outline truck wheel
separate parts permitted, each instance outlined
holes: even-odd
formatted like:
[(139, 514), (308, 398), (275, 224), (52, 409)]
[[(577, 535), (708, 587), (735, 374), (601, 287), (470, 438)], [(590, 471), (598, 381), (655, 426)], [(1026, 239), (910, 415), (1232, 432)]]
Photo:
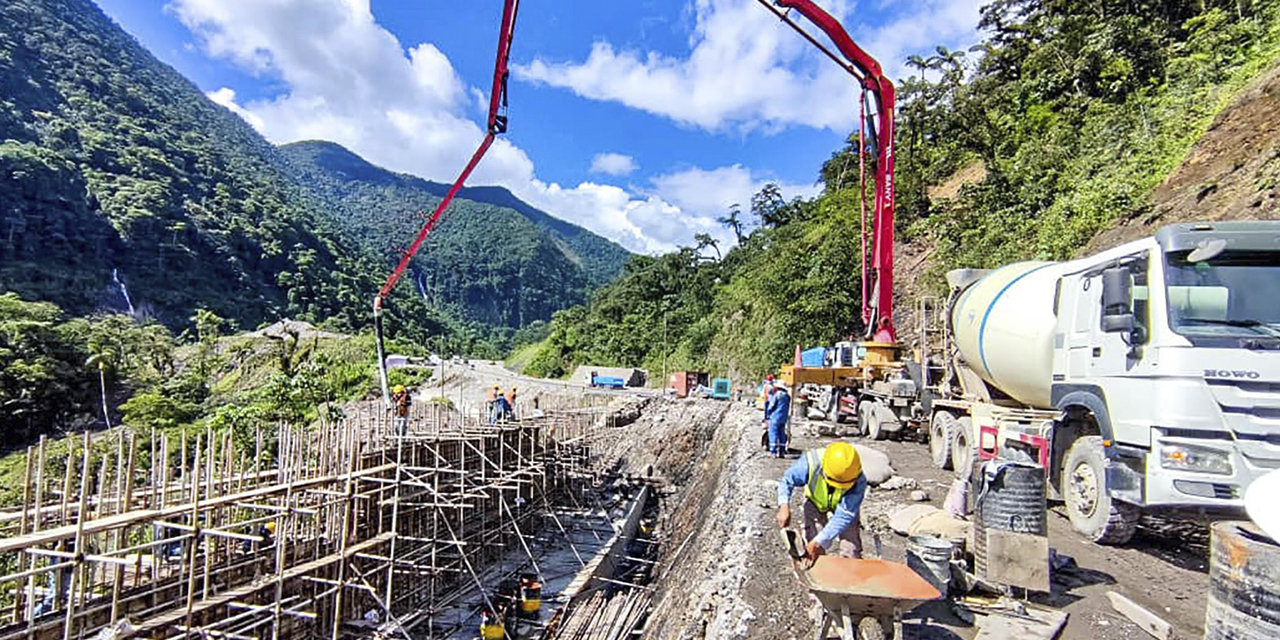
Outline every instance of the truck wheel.
[(869, 426), (873, 420), (872, 411), (872, 403), (868, 400), (863, 400), (857, 404), (858, 424), (856, 432), (858, 436), (866, 436), (869, 432)]
[(977, 457), (977, 440), (973, 432), (971, 418), (966, 416), (956, 420), (953, 426), (953, 433), (951, 437), (951, 457), (954, 471), (957, 477), (966, 478), (972, 473), (972, 466)]
[(868, 404), (868, 408), (867, 413), (869, 418), (866, 424), (865, 431), (868, 437), (874, 440), (885, 440), (888, 436), (888, 432), (883, 429), (880, 417), (880, 410), (882, 406), (878, 400)]
[(839, 395), (838, 391), (833, 390), (828, 393), (824, 409), (824, 413), (827, 420), (838, 425), (841, 421), (841, 416), (839, 410)]
[(1094, 542), (1105, 544), (1123, 544), (1131, 539), (1140, 516), (1140, 509), (1136, 506), (1113, 499), (1106, 490), (1106, 470), (1107, 464), (1101, 436), (1086, 436), (1076, 440), (1068, 451), (1062, 474), (1066, 509), (1073, 528), (1079, 533)]
[(951, 443), (952, 437), (956, 427), (956, 417), (948, 411), (939, 411), (932, 416), (929, 429), (929, 441), (931, 457), (936, 467), (943, 469), (952, 469)]

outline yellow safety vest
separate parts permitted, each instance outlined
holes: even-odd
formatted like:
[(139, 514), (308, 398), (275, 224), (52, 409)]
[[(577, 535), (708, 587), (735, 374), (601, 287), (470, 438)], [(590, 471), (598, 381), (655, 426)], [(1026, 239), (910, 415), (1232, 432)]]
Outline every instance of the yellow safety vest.
[(833, 513), (847, 490), (831, 486), (823, 477), (821, 470), (821, 451), (811, 451), (806, 453), (809, 466), (809, 475), (805, 490), (805, 497), (822, 513), (826, 514)]

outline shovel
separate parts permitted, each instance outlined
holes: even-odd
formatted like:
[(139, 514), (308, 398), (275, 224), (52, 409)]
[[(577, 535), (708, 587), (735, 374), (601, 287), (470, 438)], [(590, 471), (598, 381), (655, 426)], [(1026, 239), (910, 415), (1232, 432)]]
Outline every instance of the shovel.
[(784, 528), (779, 531), (788, 554), (791, 558), (797, 569), (806, 571), (814, 566), (814, 561), (806, 557), (804, 544), (795, 530), (790, 528)]

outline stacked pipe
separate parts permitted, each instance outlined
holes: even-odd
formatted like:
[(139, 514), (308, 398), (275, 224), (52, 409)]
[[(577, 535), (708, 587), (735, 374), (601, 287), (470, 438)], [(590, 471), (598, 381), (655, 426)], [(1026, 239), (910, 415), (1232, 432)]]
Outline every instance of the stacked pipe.
[(639, 632), (646, 618), (651, 605), (651, 597), (648, 591), (637, 589), (627, 589), (606, 595), (604, 591), (597, 591), (593, 596), (570, 610), (554, 625), (549, 626), (542, 640), (626, 640)]

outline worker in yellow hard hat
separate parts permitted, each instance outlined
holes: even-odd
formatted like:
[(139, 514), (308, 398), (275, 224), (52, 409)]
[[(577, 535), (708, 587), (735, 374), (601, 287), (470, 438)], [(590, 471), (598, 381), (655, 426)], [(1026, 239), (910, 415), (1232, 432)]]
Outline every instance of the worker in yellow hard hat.
[(867, 480), (862, 471), (861, 459), (855, 447), (847, 442), (837, 440), (824, 449), (808, 451), (791, 465), (779, 481), (777, 521), (780, 528), (786, 528), (791, 522), (790, 500), (795, 488), (804, 487), (803, 526), (806, 541), (805, 554), (811, 560), (827, 552), (837, 539), (842, 541), (840, 556), (861, 559), (862, 551), (860, 516), (859, 511), (867, 490)]
[(393, 389), (392, 400), (395, 419), (396, 430), (399, 435), (405, 435), (407, 431), (408, 418), (412, 401), (411, 395), (404, 385), (396, 385)]

